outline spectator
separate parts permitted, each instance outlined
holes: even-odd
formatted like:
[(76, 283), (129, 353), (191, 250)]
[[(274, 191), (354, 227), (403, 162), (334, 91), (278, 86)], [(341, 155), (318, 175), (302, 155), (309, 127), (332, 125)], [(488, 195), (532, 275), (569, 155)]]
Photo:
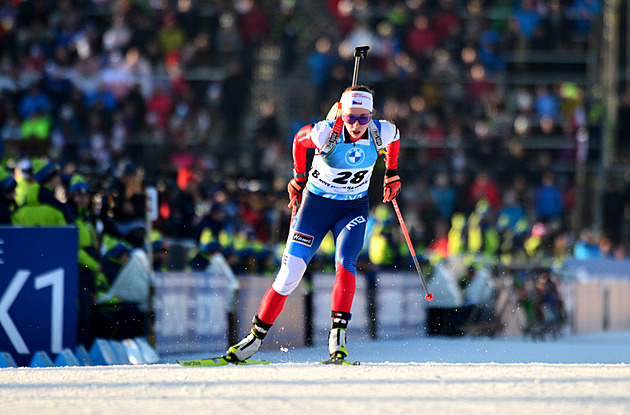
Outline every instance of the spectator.
[(593, 20), (602, 13), (602, 5), (600, 0), (574, 0), (570, 6), (572, 14), (575, 17), (574, 22), (575, 28), (579, 34), (586, 35), (590, 29)]
[(608, 235), (602, 235), (599, 240), (598, 247), (599, 249), (599, 253), (602, 258), (612, 259), (614, 256), (614, 243)]
[(501, 41), (503, 40), (500, 32), (498, 32), (495, 28), (490, 26), (485, 29), (481, 35), (478, 48), (480, 62), (491, 74), (504, 71), (508, 65), (505, 60), (501, 55)]
[(255, 129), (256, 139), (256, 161), (255, 165), (258, 166), (262, 174), (261, 178), (267, 181), (279, 174), (282, 167), (282, 161), (283, 157), (287, 152), (285, 144), (281, 137), (280, 128), (275, 108), (275, 103), (269, 100), (265, 100), (260, 105), (260, 115), (256, 123)]
[(0, 166), (0, 225), (9, 225), (13, 223), (11, 217), (16, 205), (15, 200), (15, 191), (17, 183), (12, 174), (4, 168)]
[(42, 88), (45, 94), (50, 97), (52, 106), (51, 109), (58, 108), (69, 99), (69, 95), (72, 88), (72, 84), (65, 71), (59, 64), (50, 62), (46, 64), (46, 65), (42, 82)]
[(20, 101), (19, 106), (19, 116), (24, 120), (41, 113), (48, 114), (52, 109), (52, 103), (48, 94), (42, 90), (37, 82), (34, 82)]
[[(148, 306), (150, 293), (152, 288), (152, 274), (151, 265), (145, 251), (137, 247), (128, 247), (120, 242), (106, 253), (104, 260), (111, 260), (115, 273), (108, 292), (97, 299), (97, 305), (92, 327), (96, 337), (119, 340), (148, 335), (150, 322)], [(105, 269), (105, 262), (102, 267)]]
[(540, 22), (540, 17), (535, 9), (535, 0), (520, 0), (519, 6), (514, 9), (509, 21), (510, 25), (510, 33), (508, 43), (509, 49), (513, 51), (518, 61), (515, 66), (520, 70), (527, 70), (528, 66), (527, 59), (523, 59), (530, 51), (536, 30)]
[(223, 83), (222, 102), (222, 106), (223, 114), (226, 120), (226, 128), (229, 133), (238, 136), (242, 122), (241, 118), (245, 109), (243, 103), (249, 95), (249, 89), (250, 81), (241, 62), (236, 59), (228, 64), (228, 74)]
[[(103, 86), (113, 97), (116, 104), (108, 106), (107, 110), (111, 112), (117, 107), (119, 102), (123, 102), (125, 98), (132, 88), (136, 81), (126, 59), (127, 55), (123, 55), (121, 51), (115, 50), (108, 54), (108, 62), (105, 68), (100, 72), (100, 80)], [(136, 49), (130, 49), (127, 54), (133, 59), (133, 51)], [(144, 76), (150, 75), (150, 71), (146, 71), (146, 68), (138, 68), (145, 71)], [(131, 61), (132, 65), (138, 63)]]
[(486, 199), (488, 202), (492, 210), (496, 211), (499, 207), (501, 202), (497, 185), (486, 170), (480, 170), (475, 176), (469, 191), (469, 207), (470, 211), (481, 199)]
[(448, 174), (444, 172), (440, 172), (435, 175), (434, 182), (430, 188), (429, 192), (440, 214), (443, 219), (450, 219), (453, 214), (455, 209), (456, 197), (457, 197), (455, 189), (452, 186)]
[(119, 11), (115, 11), (112, 17), (112, 24), (108, 29), (104, 31), (102, 39), (103, 39), (103, 46), (106, 51), (110, 52), (116, 50), (125, 50), (129, 45), (133, 35), (132, 29), (128, 26), (124, 15)]
[(440, 40), (442, 41), (455, 31), (461, 24), (461, 19), (460, 15), (456, 9), (456, 5), (454, 0), (439, 0), (438, 9), (439, 9), (434, 19), (434, 26)]
[(536, 114), (539, 120), (545, 117), (549, 117), (554, 121), (558, 119), (560, 111), (558, 98), (546, 85), (538, 85), (536, 88), (536, 96), (534, 104)]
[(489, 80), (485, 67), (479, 63), (474, 63), (470, 69), (470, 81), (468, 85), (468, 94), (471, 104), (476, 105), (481, 100), (486, 99), (494, 89), (494, 83)]
[(446, 49), (437, 47), (433, 55), (433, 60), (429, 72), (431, 78), (446, 83), (456, 82), (462, 80), (462, 74), (460, 69), (452, 57), (450, 52)]
[(305, 28), (304, 24), (296, 10), (294, 5), (289, 5), (285, 2), (281, 3), (281, 18), (273, 32), (272, 38), (282, 46), (282, 69), (286, 72), (291, 70), (297, 58), (298, 50), (298, 46), (300, 39), (303, 35)]
[(597, 241), (595, 236), (593, 232), (589, 229), (585, 228), (579, 232), (579, 239), (575, 242), (573, 250), (573, 254), (576, 259), (591, 259), (600, 257), (600, 253)]
[(236, 21), (236, 16), (230, 11), (225, 11), (220, 14), (219, 21), (219, 26), (216, 37), (217, 52), (221, 58), (220, 62), (225, 66), (234, 60), (240, 59), (244, 48), (243, 39), (239, 31), (239, 27)]
[(170, 115), (173, 105), (172, 97), (168, 94), (160, 84), (156, 84), (154, 87), (152, 96), (148, 100), (146, 104), (146, 109), (148, 118), (148, 122), (163, 131), (167, 130)]
[(517, 32), (520, 38), (525, 42), (529, 42), (533, 39), (536, 27), (540, 24), (540, 16), (536, 10), (535, 5), (535, 0), (520, 0), (520, 6), (515, 9), (512, 16), (517, 28)]
[(327, 37), (322, 35), (316, 42), (314, 51), (310, 54), (308, 62), (311, 76), (311, 82), (317, 89), (316, 107), (319, 108), (321, 107), (327, 94), (327, 87), (328, 81), (331, 75), (331, 70), (337, 60), (337, 59), (332, 50), (332, 41)]
[(444, 154), (444, 149), (446, 142), (446, 132), (442, 122), (436, 113), (430, 112), (426, 118), (426, 125), (424, 129), (424, 134), (426, 142), (427, 154), (431, 159), (442, 158)]
[(100, 82), (97, 89), (93, 92), (86, 94), (84, 104), (86, 108), (91, 109), (98, 106), (98, 108), (111, 113), (117, 106), (117, 101), (115, 95), (109, 90), (104, 82)]
[(548, 171), (543, 174), (540, 184), (536, 187), (534, 195), (534, 211), (538, 219), (550, 224), (560, 222), (564, 213), (564, 205), (562, 192), (560, 188), (556, 183), (555, 175), (552, 172)]
[(627, 249), (625, 245), (621, 243), (614, 248), (613, 253), (613, 258), (616, 260), (626, 260), (627, 258)]
[(196, 216), (196, 205), (201, 197), (199, 185), (199, 179), (189, 168), (180, 168), (177, 174), (177, 186), (178, 190), (170, 205), (170, 214), (167, 222), (168, 234), (171, 236), (185, 238), (192, 238), (195, 234), (195, 228), (194, 224)]
[(524, 224), (527, 224), (527, 213), (524, 207), (520, 204), (515, 190), (510, 189), (504, 194), (502, 207), (497, 216), (497, 227), (500, 231), (509, 230), (516, 234), (523, 232), (525, 228)]
[(229, 303), (231, 306), (235, 298), (235, 292), (239, 287), (239, 283), (231, 267), (222, 253), (219, 242), (209, 230), (204, 230), (201, 235), (199, 241), (199, 247), (196, 251), (196, 254), (190, 259), (190, 268), (193, 270), (203, 271), (210, 274), (219, 274), (228, 279), (230, 296)]
[(25, 155), (29, 157), (47, 157), (50, 143), (50, 138), (52, 123), (52, 119), (50, 115), (42, 110), (31, 114), (28, 118), (24, 120), (21, 126), (21, 131), (23, 140), (22, 149)]
[(144, 132), (143, 128), (145, 124), (146, 104), (145, 97), (150, 95), (147, 90), (146, 96), (142, 86), (140, 83), (136, 83), (129, 93), (121, 107), (124, 125), (128, 132), (135, 135)]
[(437, 45), (439, 40), (439, 33), (431, 27), (430, 22), (427, 16), (423, 14), (418, 14), (413, 20), (413, 25), (407, 32), (405, 36), (405, 47), (412, 57), (418, 59), (423, 58), (429, 55)]
[(33, 162), (33, 173), (36, 183), (29, 187), (25, 203), (17, 209), (13, 217), (14, 224), (28, 226), (58, 226), (74, 223), (75, 217), (68, 205), (60, 201), (55, 195), (55, 189), (62, 185), (60, 170), (56, 165), (49, 161), (41, 159), (35, 159)]
[(543, 38), (541, 39), (544, 43), (546, 49), (561, 51), (567, 50), (571, 42), (570, 36), (572, 31), (571, 22), (568, 17), (563, 0), (549, 0), (547, 13), (544, 17), (539, 27), (543, 29)]
[(15, 171), (15, 178), (17, 182), (16, 193), (15, 197), (16, 205), (19, 206), (23, 205), (25, 202), (29, 187), (34, 183), (32, 168), (32, 164), (31, 160), (27, 158), (22, 158), (17, 164)]
[(101, 265), (98, 250), (98, 243), (95, 220), (91, 211), (91, 197), (89, 185), (81, 175), (74, 174), (70, 180), (69, 193), (69, 204), (75, 214), (79, 237), (78, 241), (79, 245), (78, 258), (79, 268), (78, 317), (78, 331), (77, 342), (89, 348), (94, 338), (91, 329), (95, 302), (96, 298), (106, 293), (109, 287), (107, 279), (101, 271)]
[(170, 262), (170, 258), (169, 245), (164, 239), (159, 231), (153, 231), (151, 238), (151, 244), (153, 265), (152, 270), (160, 272), (168, 272), (171, 266)]
[(252, 48), (260, 43), (270, 32), (270, 23), (267, 14), (260, 4), (258, 0), (244, 0), (240, 2), (239, 13), (239, 25), (243, 39), (248, 47)]
[(167, 58), (172, 54), (178, 54), (181, 49), (183, 48), (187, 41), (186, 33), (179, 25), (177, 21), (177, 17), (175, 13), (169, 10), (164, 16), (162, 22), (162, 27), (158, 30), (157, 37), (160, 52), (163, 58)]

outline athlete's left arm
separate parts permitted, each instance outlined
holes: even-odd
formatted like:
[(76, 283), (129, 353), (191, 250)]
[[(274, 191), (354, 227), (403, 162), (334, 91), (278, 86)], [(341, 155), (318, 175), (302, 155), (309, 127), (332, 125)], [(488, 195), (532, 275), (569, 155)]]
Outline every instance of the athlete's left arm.
[(401, 185), (400, 179), (397, 173), (399, 151), (400, 149), (400, 134), (397, 126), (393, 123), (385, 123), (382, 130), (390, 134), (383, 134), (383, 140), (389, 141), (386, 145), (385, 164), (386, 170), (384, 179), (383, 202), (389, 202), (396, 198), (400, 191)]
[(398, 160), (400, 149), (400, 133), (395, 123), (391, 122), (384, 122), (382, 128), (382, 137), (385, 143), (387, 143), (385, 147), (386, 151), (385, 158), (385, 165), (387, 170), (396, 170), (398, 166)]

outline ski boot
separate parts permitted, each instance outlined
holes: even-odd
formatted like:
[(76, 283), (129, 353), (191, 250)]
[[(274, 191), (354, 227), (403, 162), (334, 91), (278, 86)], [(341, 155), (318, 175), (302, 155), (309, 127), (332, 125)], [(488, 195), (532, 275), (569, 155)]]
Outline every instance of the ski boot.
[(268, 331), (272, 325), (262, 322), (256, 315), (253, 319), (253, 327), (248, 335), (242, 340), (228, 349), (225, 357), (227, 361), (235, 363), (236, 362), (242, 362), (248, 359), (258, 351)]
[(328, 340), (329, 351), (330, 359), (321, 363), (325, 364), (346, 365), (358, 365), (360, 362), (355, 362), (347, 361), (348, 351), (346, 345), (346, 332), (349, 319), (350, 321), (351, 313), (333, 312), (332, 313), (333, 320), (331, 329), (329, 333)]
[(331, 360), (340, 360), (345, 359), (348, 355), (348, 351), (346, 347), (346, 329), (336, 328), (330, 330), (328, 339), (329, 353)]

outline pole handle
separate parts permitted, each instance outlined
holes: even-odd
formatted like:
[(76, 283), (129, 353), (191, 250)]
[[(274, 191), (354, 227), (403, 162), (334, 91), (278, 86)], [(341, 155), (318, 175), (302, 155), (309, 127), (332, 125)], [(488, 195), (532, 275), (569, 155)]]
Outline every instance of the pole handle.
[(367, 54), (367, 53), (370, 48), (369, 46), (359, 46), (354, 48), (354, 54), (355, 60), (354, 65), (354, 69), (353, 73), (352, 86), (354, 86), (357, 84), (359, 65), (360, 59), (366, 58)]
[(368, 52), (370, 48), (369, 46), (365, 45), (366, 46), (361, 46), (355, 47), (354, 52), (354, 56), (357, 57), (366, 58)]

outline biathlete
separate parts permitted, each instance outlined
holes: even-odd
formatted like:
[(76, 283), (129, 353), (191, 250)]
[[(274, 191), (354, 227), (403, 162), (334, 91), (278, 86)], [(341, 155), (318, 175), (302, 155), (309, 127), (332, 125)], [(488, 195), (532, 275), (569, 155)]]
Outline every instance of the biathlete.
[[(356, 263), (363, 245), (369, 213), (368, 190), (374, 166), (380, 154), (384, 153), (386, 169), (384, 183), (383, 202), (390, 202), (399, 194), (401, 183), (397, 171), (399, 148), (399, 131), (394, 123), (383, 120), (373, 120), (373, 91), (364, 85), (355, 85), (345, 90), (339, 103), (341, 117), (302, 127), (295, 136), (293, 144), (294, 177), (287, 186), (290, 199), (289, 207), (301, 206), (294, 220), (283, 255), (281, 267), (273, 283), (262, 299), (257, 315), (253, 319), (253, 328), (243, 340), (227, 349), (227, 359), (233, 362), (246, 360), (259, 350), (263, 340), (283, 309), (286, 299), (298, 285), (309, 263), (328, 231), (332, 231), (336, 245), (336, 272), (331, 301), (332, 323), (328, 341), (329, 345), (330, 363), (342, 364), (349, 353), (346, 347), (346, 330), (351, 317), (351, 310), (356, 288)], [(307, 151), (310, 147), (316, 150), (310, 172), (306, 173)]]

